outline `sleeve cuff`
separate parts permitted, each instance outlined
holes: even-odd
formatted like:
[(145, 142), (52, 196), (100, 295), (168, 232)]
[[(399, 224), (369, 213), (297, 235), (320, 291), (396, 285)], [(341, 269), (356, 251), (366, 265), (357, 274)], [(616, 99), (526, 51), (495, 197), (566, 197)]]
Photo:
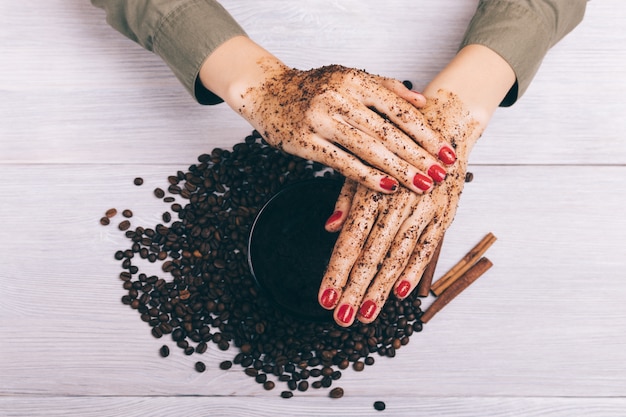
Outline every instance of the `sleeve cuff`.
[(216, 104), (222, 102), (222, 99), (204, 87), (199, 80), (198, 74), (203, 63), (210, 54), (224, 42), (236, 36), (246, 36), (245, 32), (226, 10), (218, 2), (211, 0), (192, 0), (182, 4), (162, 18), (161, 22), (154, 35), (154, 52), (163, 59), (192, 96), (201, 104)]
[(488, 47), (505, 59), (513, 69), (516, 76), (516, 82), (500, 105), (504, 107), (512, 105), (524, 94), (538, 70), (545, 55), (551, 47), (582, 20), (586, 1), (547, 1), (521, 2), (508, 0), (481, 1), (464, 37), (461, 48), (471, 44), (478, 44)]

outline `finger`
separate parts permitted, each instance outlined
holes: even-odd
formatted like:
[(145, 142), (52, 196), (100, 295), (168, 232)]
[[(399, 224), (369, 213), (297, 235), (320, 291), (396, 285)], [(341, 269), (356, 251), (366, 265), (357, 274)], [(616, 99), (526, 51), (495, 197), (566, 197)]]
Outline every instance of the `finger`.
[(410, 136), (421, 146), (432, 155), (436, 155), (445, 165), (450, 165), (454, 163), (456, 159), (456, 154), (453, 149), (443, 136), (431, 128), (425, 116), (413, 106), (387, 89), (373, 89), (368, 89), (368, 95), (363, 97), (363, 101), (366, 106), (372, 106), (382, 113), (386, 115), (393, 123)]
[(353, 206), (336, 242), (328, 265), (323, 277), (318, 294), (318, 301), (323, 308), (333, 309), (337, 303), (350, 274), (351, 269), (355, 263), (378, 216), (383, 195), (373, 191), (363, 186), (358, 187), (353, 200)]
[(424, 95), (417, 91), (408, 89), (402, 82), (396, 79), (376, 76), (381, 84), (388, 89), (393, 93), (407, 101), (415, 106), (415, 107), (420, 108), (426, 105), (427, 101)]
[(394, 285), (406, 266), (425, 227), (432, 219), (434, 206), (427, 195), (419, 198), (418, 205), (404, 222), (396, 235), (379, 271), (367, 291), (360, 306), (358, 316), (359, 321), (366, 323), (374, 321), (383, 307)]
[(366, 165), (360, 160), (353, 155), (330, 142), (315, 134), (311, 134), (306, 142), (299, 143), (296, 145), (289, 141), (282, 143), (281, 148), (286, 152), (303, 158), (321, 163), (337, 171), (347, 178), (355, 181), (373, 190), (389, 194), (397, 190), (399, 185), (398, 181), (387, 174), (375, 168)]
[(394, 287), (394, 292), (397, 298), (403, 299), (410, 294), (419, 282), (428, 264), (431, 260), (439, 243), (443, 236), (445, 230), (436, 223), (432, 221), (426, 228), (418, 241), (412, 254), (406, 266), (396, 281)]
[(434, 181), (422, 171), (409, 164), (389, 149), (380, 141), (368, 135), (360, 130), (340, 121), (330, 120), (324, 122), (325, 127), (320, 133), (326, 136), (332, 141), (337, 143), (373, 166), (382, 168), (390, 175), (396, 178), (402, 185), (419, 194), (431, 191), (434, 185)]
[[(396, 155), (399, 160), (403, 160), (414, 167), (421, 175), (427, 174), (434, 182), (442, 182), (446, 176), (446, 170), (434, 157), (403, 132), (391, 123), (356, 100), (346, 99), (337, 99), (342, 101), (345, 107), (339, 112), (340, 116), (345, 122), (370, 136), (379, 140), (388, 149)], [(375, 161), (367, 161), (383, 169), (388, 166), (376, 165)], [(399, 179), (399, 175), (389, 172)], [(351, 143), (343, 145), (348, 148)]]
[(325, 223), (325, 230), (329, 232), (336, 232), (340, 230), (346, 220), (351, 207), (353, 198), (356, 192), (357, 187), (357, 183), (350, 179), (345, 179), (345, 180), (339, 195), (335, 204), (334, 210), (332, 214)]
[(340, 298), (334, 313), (335, 321), (341, 326), (347, 327), (353, 323), (358, 308), (361, 304), (361, 300), (389, 249), (404, 219), (410, 215), (411, 203), (419, 197), (405, 189), (401, 189), (396, 195), (384, 197), (387, 203), (381, 211), (384, 215), (379, 216), (365, 244), (350, 273), (349, 279)]

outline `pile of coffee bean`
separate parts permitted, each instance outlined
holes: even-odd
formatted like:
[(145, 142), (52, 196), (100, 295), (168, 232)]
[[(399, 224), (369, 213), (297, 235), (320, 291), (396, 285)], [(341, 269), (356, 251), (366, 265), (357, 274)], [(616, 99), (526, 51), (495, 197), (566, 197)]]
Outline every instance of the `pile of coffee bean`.
[[(391, 298), (386, 304), (377, 320), (370, 324), (357, 323), (346, 329), (331, 322), (319, 323), (303, 321), (278, 310), (257, 287), (248, 267), (247, 244), (251, 225), (263, 204), (286, 185), (318, 176), (339, 178), (338, 174), (319, 164), (286, 154), (267, 145), (256, 131), (229, 150), (216, 149), (198, 157), (198, 163), (169, 177), (167, 189), (157, 188), (153, 194), (171, 206), (163, 215), (163, 222), (151, 227), (138, 226), (124, 230), (130, 247), (114, 253), (123, 270), (119, 276), (127, 293), (122, 298), (122, 303), (137, 311), (141, 319), (149, 325), (154, 338), (167, 338), (187, 355), (204, 353), (211, 342), (221, 350), (234, 352), (232, 359), (218, 364), (222, 371), (237, 365), (266, 390), (271, 390), (280, 382), (287, 386), (279, 395), (289, 399), (295, 392), (329, 387), (342, 376), (342, 371), (351, 365), (356, 372), (375, 362), (374, 355), (394, 357), (398, 348), (408, 343), (411, 335), (422, 330), (420, 300), (413, 295), (402, 301)], [(162, 276), (140, 273), (138, 258), (154, 263), (161, 263)], [(329, 395), (335, 398), (343, 396), (343, 388), (334, 388)], [(199, 372), (205, 372), (205, 363), (197, 361), (194, 368)], [(169, 347), (165, 345), (159, 350), (162, 356), (169, 356)], [(140, 186), (144, 181), (137, 177), (133, 182)]]

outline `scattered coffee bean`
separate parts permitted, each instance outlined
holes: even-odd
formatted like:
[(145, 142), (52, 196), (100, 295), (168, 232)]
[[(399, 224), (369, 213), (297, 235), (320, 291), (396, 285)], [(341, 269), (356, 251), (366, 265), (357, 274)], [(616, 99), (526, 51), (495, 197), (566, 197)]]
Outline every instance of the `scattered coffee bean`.
[(169, 356), (170, 352), (169, 348), (167, 345), (163, 345), (160, 349), (160, 354), (162, 357), (166, 357)]
[(100, 219), (100, 224), (105, 226), (110, 224), (110, 220), (109, 218), (105, 216)]
[(465, 176), (465, 182), (468, 183), (473, 181), (474, 176), (472, 172), (467, 172)]
[(118, 226), (119, 230), (124, 231), (128, 230), (130, 227), (130, 221), (126, 220), (123, 220), (125, 221), (120, 222)]
[(171, 214), (168, 212), (164, 212), (162, 216), (162, 219), (165, 223), (169, 223), (171, 220)]
[(108, 218), (112, 218), (113, 217), (117, 214), (117, 210), (114, 208), (110, 208), (105, 212), (105, 216)]
[(263, 384), (263, 388), (268, 391), (274, 389), (275, 385), (276, 384), (272, 381), (267, 381)]
[(381, 411), (385, 410), (386, 406), (385, 402), (381, 401), (377, 401), (375, 402), (374, 403), (374, 408), (379, 411)]
[(281, 397), (286, 399), (291, 398), (293, 397), (293, 393), (290, 391), (282, 391), (281, 393)]
[[(210, 341), (225, 352), (237, 347), (232, 360), (220, 362), (219, 369), (228, 370), (236, 363), (265, 388), (276, 384), (268, 380), (269, 373), (289, 388), (289, 397), (293, 395), (292, 391), (312, 388), (329, 388), (351, 364), (357, 370), (374, 363), (373, 353), (392, 357), (408, 337), (422, 329), (420, 305), (412, 295), (401, 301), (391, 297), (376, 322), (367, 325), (357, 322), (348, 328), (342, 328), (331, 322), (305, 322), (285, 314), (259, 292), (247, 264), (247, 241), (251, 225), (264, 203), (283, 187), (321, 174), (324, 167), (269, 147), (256, 131), (242, 143), (236, 144), (232, 151), (217, 149), (198, 157), (198, 163), (190, 166), (187, 172), (180, 171), (168, 178), (170, 194), (178, 194), (185, 202), (177, 203), (160, 188), (154, 189), (154, 195), (171, 204), (171, 213), (164, 224), (130, 229), (130, 221), (124, 235), (130, 240), (130, 248), (115, 252), (115, 258), (121, 261), (124, 275), (120, 275), (126, 295), (122, 296), (122, 303), (138, 311), (141, 319), (150, 325), (153, 337), (170, 337), (186, 355), (202, 354)], [(140, 273), (138, 266), (133, 264), (136, 258), (161, 261), (162, 276)], [(339, 178), (333, 171), (324, 173), (324, 177)]]
[(344, 393), (344, 392), (343, 388), (339, 387), (335, 387), (337, 388), (334, 388), (330, 391), (329, 396), (332, 398), (339, 398), (343, 397)]
[(127, 209), (126, 209), (122, 211), (122, 215), (127, 218), (131, 218), (133, 216), (133, 212), (131, 210)]
[(406, 80), (402, 82), (406, 88), (410, 90), (413, 89), (413, 83), (411, 81), (407, 80)]
[(358, 372), (363, 371), (365, 366), (365, 363), (362, 361), (355, 361), (353, 365), (353, 369)]
[(196, 371), (201, 373), (206, 371), (206, 366), (204, 362), (199, 361), (195, 363), (195, 367)]
[(165, 194), (163, 190), (164, 189), (159, 188), (155, 188), (154, 191), (154, 195), (158, 198), (162, 198), (166, 195)]

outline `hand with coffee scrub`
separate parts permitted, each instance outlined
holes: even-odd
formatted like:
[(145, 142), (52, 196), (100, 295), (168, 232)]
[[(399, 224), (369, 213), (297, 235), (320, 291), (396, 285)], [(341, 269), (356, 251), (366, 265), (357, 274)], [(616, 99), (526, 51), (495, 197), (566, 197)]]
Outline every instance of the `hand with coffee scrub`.
[(318, 294), (318, 301), (323, 307), (334, 310), (334, 320), (345, 328), (357, 320), (366, 323), (374, 321), (392, 291), (397, 298), (403, 299), (415, 288), (453, 219), (464, 184), (468, 158), (473, 146), (481, 135), (498, 105), (511, 105), (523, 94), (537, 70), (545, 53), (582, 20), (586, 4), (584, 0), (535, 0), (526, 2), (502, 1), (481, 1), (458, 54), (423, 90), (428, 102), (421, 110), (430, 126), (450, 141), (455, 149), (457, 160), (446, 179), (429, 194), (417, 195), (403, 188), (393, 195), (384, 195), (346, 180), (334, 211), (326, 225), (327, 230), (334, 231), (342, 228)]
[(368, 74), (362, 71), (335, 65), (305, 71), (289, 68), (273, 55), (247, 37), (243, 30), (216, 1), (164, 0), (144, 0), (129, 2), (122, 0), (92, 0), (93, 4), (106, 9), (108, 22), (122, 33), (158, 55), (167, 63), (193, 96), (202, 104), (214, 104), (223, 100), (257, 129), (269, 144), (293, 155), (319, 162), (336, 170), (346, 177), (382, 193), (394, 193), (400, 184), (418, 194), (431, 191), (436, 182), (441, 182), (446, 176), (446, 166), (454, 163), (456, 156), (452, 146), (428, 125), (418, 109), (427, 102), (422, 94), (407, 89), (400, 81)]

